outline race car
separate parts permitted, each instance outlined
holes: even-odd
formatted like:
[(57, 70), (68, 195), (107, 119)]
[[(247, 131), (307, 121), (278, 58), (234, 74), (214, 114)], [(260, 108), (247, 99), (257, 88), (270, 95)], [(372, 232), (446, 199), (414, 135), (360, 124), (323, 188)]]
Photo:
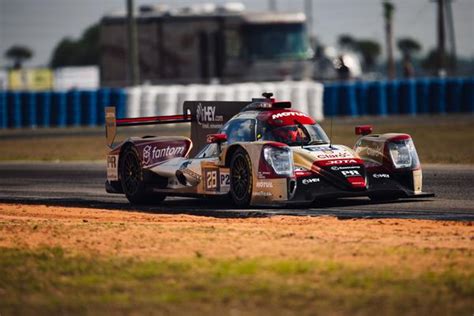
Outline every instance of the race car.
[[(434, 196), (422, 191), (422, 172), (420, 162), (412, 138), (407, 134), (395, 133), (372, 135), (371, 125), (357, 126), (354, 131), (360, 136), (353, 149), (346, 146), (333, 144), (319, 124), (309, 115), (291, 108), (291, 102), (274, 100), (272, 93), (264, 93), (262, 98), (256, 98), (249, 102), (195, 101), (185, 101), (181, 115), (116, 119), (114, 107), (106, 108), (106, 130), (108, 145), (112, 148), (107, 157), (106, 192), (124, 194), (132, 204), (160, 203), (168, 196), (204, 197), (217, 196), (229, 196), (237, 207), (318, 203), (324, 199), (363, 196), (376, 200)], [(132, 137), (116, 145), (114, 141), (117, 127), (123, 126), (191, 123), (191, 138), (181, 136), (169, 137), (152, 136)]]

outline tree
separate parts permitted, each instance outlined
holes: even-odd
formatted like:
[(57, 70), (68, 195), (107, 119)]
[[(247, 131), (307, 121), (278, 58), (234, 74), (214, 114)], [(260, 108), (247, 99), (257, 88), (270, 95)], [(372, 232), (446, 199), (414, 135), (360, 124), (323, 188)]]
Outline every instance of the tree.
[[(421, 65), (424, 69), (429, 71), (433, 73), (434, 75), (438, 75), (439, 57), (439, 50), (438, 48), (434, 48), (428, 52), (425, 58), (421, 61)], [(449, 54), (445, 56), (447, 62), (450, 63), (454, 62), (455, 58), (453, 55)]]
[(356, 40), (351, 35), (347, 34), (341, 34), (338, 39), (338, 44), (342, 49), (355, 50), (356, 50)]
[(13, 60), (13, 67), (14, 69), (18, 69), (22, 68), (22, 66), (23, 62), (33, 57), (33, 52), (29, 47), (20, 45), (12, 45), (5, 53), (5, 58)]
[(411, 57), (415, 54), (419, 52), (422, 48), (421, 44), (417, 41), (411, 38), (406, 37), (408, 38), (400, 38), (397, 42), (397, 43), (398, 48), (404, 57), (405, 56)]
[(397, 45), (399, 49), (402, 54), (402, 60), (403, 76), (406, 78), (412, 78), (415, 74), (415, 69), (413, 65), (412, 59), (412, 55), (415, 54), (421, 50), (421, 45), (415, 40), (411, 38), (402, 38), (397, 41)]
[(375, 41), (368, 39), (364, 39), (360, 40), (357, 40), (356, 44), (357, 50), (361, 55), (364, 61), (365, 66), (369, 69), (371, 69), (375, 66), (377, 58), (380, 54), (381, 50), (380, 44)]
[(65, 66), (74, 66), (95, 65), (99, 64), (100, 52), (99, 45), (100, 33), (99, 24), (94, 24), (84, 31), (80, 39), (76, 40), (69, 38), (63, 38), (54, 49), (50, 64), (54, 68)]

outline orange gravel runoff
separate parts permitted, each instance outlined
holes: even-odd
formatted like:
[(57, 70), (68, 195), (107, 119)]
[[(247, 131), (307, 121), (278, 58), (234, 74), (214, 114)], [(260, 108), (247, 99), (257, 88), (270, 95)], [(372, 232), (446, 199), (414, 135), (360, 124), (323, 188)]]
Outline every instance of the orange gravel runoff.
[[(137, 257), (142, 258), (183, 258), (194, 257), (197, 252), (207, 257), (218, 258), (252, 258), (257, 257), (315, 259), (328, 256), (332, 258), (356, 260), (359, 255), (364, 256), (371, 252), (371, 265), (376, 258), (386, 261), (386, 254), (380, 252), (385, 248), (415, 247), (428, 250), (433, 249), (458, 250), (471, 254), (474, 249), (474, 228), (472, 222), (462, 222), (394, 219), (362, 219), (342, 220), (332, 217), (309, 217), (277, 216), (262, 218), (229, 219), (184, 215), (166, 215), (128, 211), (101, 210), (70, 207), (59, 207), (40, 205), (24, 205), (0, 204), (0, 247), (25, 247), (30, 249), (40, 247), (62, 247), (76, 253)], [(422, 265), (419, 260), (415, 265)]]
[[(285, 285), (288, 278), (302, 286), (313, 287), (304, 278), (319, 280), (319, 284), (326, 282), (324, 278), (340, 267), (344, 271), (355, 271), (371, 277), (371, 271), (391, 274), (383, 277), (388, 285), (401, 279), (409, 283), (397, 284), (403, 288), (434, 281), (430, 286), (427, 302), (440, 302), (436, 312), (423, 304), (423, 293), (408, 296), (416, 302), (405, 306), (398, 301), (407, 301), (400, 290), (379, 293), (380, 288), (365, 284), (344, 285), (367, 296), (368, 303), (372, 295), (363, 291), (376, 291), (378, 299), (382, 299), (381, 310), (388, 314), (398, 314), (469, 312), (474, 305), (474, 227), (472, 222), (389, 219), (358, 219), (340, 220), (334, 217), (309, 217), (277, 216), (262, 218), (216, 218), (200, 216), (155, 214), (142, 212), (34, 205), (0, 204), (0, 251), (11, 249), (33, 253), (47, 249), (61, 249), (68, 258), (98, 258), (105, 260), (131, 260), (135, 262), (192, 262), (228, 263), (243, 262), (255, 264), (256, 268), (249, 273), (257, 279), (279, 262), (306, 267), (303, 272), (276, 274), (271, 278), (280, 280), (276, 287)], [(149, 302), (154, 308), (156, 303), (170, 313), (191, 311), (198, 313), (229, 312), (228, 301), (219, 298), (214, 302), (214, 294), (209, 299), (213, 308), (196, 304), (191, 297), (177, 305), (183, 309), (167, 309), (167, 300)], [(315, 306), (332, 314), (370, 314), (378, 309), (370, 304), (355, 301), (331, 310), (327, 303), (341, 304), (327, 293), (326, 302)], [(256, 305), (246, 312), (254, 313), (282, 311), (313, 314), (303, 306), (310, 306), (318, 300), (304, 295), (300, 306), (262, 305), (253, 293), (252, 299)], [(12, 296), (6, 310), (14, 313), (25, 311), (14, 303), (18, 296)], [(10, 285), (0, 277), (0, 301)], [(350, 290), (340, 289), (340, 297), (350, 296)], [(70, 312), (89, 313), (89, 309), (76, 311), (74, 303)], [(59, 312), (45, 302), (46, 311)], [(119, 303), (120, 308), (111, 311), (125, 312)], [(384, 297), (393, 295), (401, 296), (395, 299)], [(203, 308), (194, 310), (193, 304)], [(441, 282), (438, 289), (431, 288)], [(330, 278), (329, 282), (341, 282)], [(447, 300), (439, 299), (445, 294)], [(449, 273), (447, 282), (443, 279)], [(315, 302), (306, 305), (310, 299)], [(455, 283), (452, 289), (449, 282)]]

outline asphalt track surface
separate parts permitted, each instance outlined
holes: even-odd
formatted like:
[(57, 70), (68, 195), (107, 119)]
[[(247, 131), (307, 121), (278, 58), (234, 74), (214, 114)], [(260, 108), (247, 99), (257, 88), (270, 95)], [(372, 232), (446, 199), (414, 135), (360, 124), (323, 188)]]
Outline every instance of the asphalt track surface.
[(389, 202), (373, 202), (366, 198), (351, 198), (341, 199), (310, 207), (265, 208), (237, 209), (226, 200), (218, 199), (167, 198), (162, 204), (151, 206), (131, 206), (123, 195), (107, 194), (104, 188), (105, 176), (105, 162), (85, 163), (57, 163), (16, 162), (12, 163), (0, 163), (0, 203), (42, 204), (67, 207), (71, 206), (97, 208), (108, 210), (123, 210), (138, 211), (157, 214), (185, 214), (226, 218), (262, 217), (275, 215), (316, 216), (330, 215), (341, 219), (364, 218), (397, 218), (474, 221), (474, 166), (436, 165), (423, 166), (424, 191), (436, 193), (436, 197), (432, 198), (401, 200)]

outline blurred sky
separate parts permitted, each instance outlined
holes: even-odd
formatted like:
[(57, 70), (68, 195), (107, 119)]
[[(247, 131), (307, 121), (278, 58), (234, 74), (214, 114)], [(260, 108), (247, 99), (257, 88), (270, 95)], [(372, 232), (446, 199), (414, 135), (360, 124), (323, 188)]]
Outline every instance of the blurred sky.
[[(5, 51), (13, 44), (27, 45), (34, 50), (35, 56), (25, 65), (30, 66), (46, 65), (49, 61), (52, 51), (58, 42), (64, 37), (78, 38), (85, 28), (96, 22), (106, 13), (116, 9), (124, 9), (126, 0), (0, 0), (0, 66), (6, 66), (7, 62), (3, 57)], [(327, 45), (335, 45), (339, 34), (349, 33), (358, 38), (372, 38), (377, 40), (384, 46), (382, 9), (381, 0), (313, 0), (314, 18), (314, 32), (321, 42)], [(396, 7), (394, 22), (395, 37), (411, 36), (423, 44), (423, 54), (436, 45), (436, 6), (432, 0), (392, 0)], [(455, 24), (456, 38), (458, 55), (474, 59), (474, 0), (454, 0), (452, 5)], [(135, 0), (135, 4), (166, 4), (172, 7), (178, 7), (199, 3), (223, 3), (227, 1), (207, 0)], [(304, 0), (276, 0), (278, 11), (304, 11)], [(242, 0), (248, 10), (264, 10), (268, 8), (268, 0)]]

